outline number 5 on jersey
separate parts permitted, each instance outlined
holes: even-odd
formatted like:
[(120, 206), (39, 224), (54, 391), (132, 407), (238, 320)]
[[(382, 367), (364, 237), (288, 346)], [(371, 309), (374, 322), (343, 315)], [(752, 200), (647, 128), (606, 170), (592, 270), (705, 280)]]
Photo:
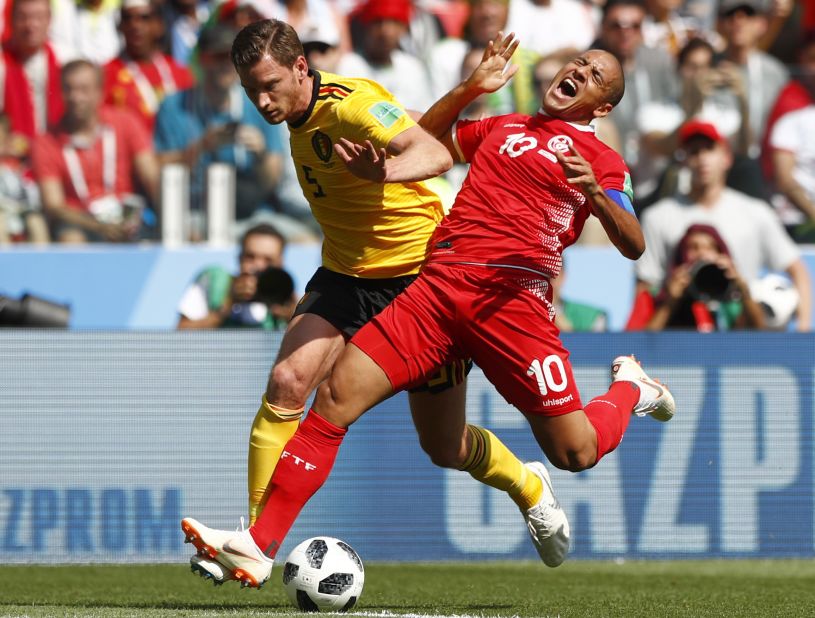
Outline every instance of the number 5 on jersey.
[[(546, 396), (551, 391), (557, 393), (564, 391), (567, 386), (567, 375), (562, 360), (556, 355), (549, 355), (542, 360), (534, 359), (527, 371), (527, 375), (535, 378), (537, 382), (541, 395)], [(557, 380), (552, 370), (553, 365), (557, 370), (558, 377)]]
[(314, 168), (304, 165), (302, 165), (304, 176), (307, 183), (315, 186), (317, 190), (312, 193), (312, 196), (316, 198), (325, 197), (326, 195), (318, 181), (310, 175)]

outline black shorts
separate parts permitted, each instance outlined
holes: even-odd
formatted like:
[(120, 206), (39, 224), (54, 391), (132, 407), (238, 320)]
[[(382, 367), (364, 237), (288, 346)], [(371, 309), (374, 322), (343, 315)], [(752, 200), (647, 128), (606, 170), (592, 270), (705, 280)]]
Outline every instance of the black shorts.
[[(415, 280), (417, 275), (380, 279), (367, 279), (342, 274), (320, 267), (307, 284), (304, 296), (300, 300), (294, 312), (294, 316), (308, 313), (318, 315), (327, 321), (349, 339), (365, 324), (386, 307), (392, 300)], [(411, 392), (427, 391), (433, 393), (441, 392), (462, 382), (472, 367), (472, 361), (468, 360), (443, 367), (429, 379), (427, 383), (411, 390)]]

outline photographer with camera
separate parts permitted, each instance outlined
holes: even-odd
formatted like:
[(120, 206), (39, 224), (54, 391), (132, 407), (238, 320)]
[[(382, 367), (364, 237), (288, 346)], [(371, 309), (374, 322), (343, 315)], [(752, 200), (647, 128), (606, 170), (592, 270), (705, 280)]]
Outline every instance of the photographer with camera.
[(269, 330), (284, 329), (290, 318), (296, 302), (292, 277), (282, 268), (285, 239), (272, 225), (260, 224), (249, 229), (242, 238), (239, 259), (239, 271), (235, 276), (218, 266), (209, 267), (197, 275), (194, 281), (185, 291), (179, 304), (178, 330), (247, 327)]
[(784, 230), (779, 219), (768, 204), (727, 187), (725, 181), (734, 159), (727, 141), (713, 124), (698, 120), (691, 120), (681, 127), (678, 136), (690, 185), (687, 193), (662, 199), (644, 211), (641, 220), (647, 248), (636, 264), (637, 297), (627, 328), (633, 330), (646, 327), (650, 316), (648, 304), (654, 290), (661, 289), (669, 274), (672, 257), (682, 237), (691, 225), (701, 223), (714, 227), (726, 244), (736, 271), (747, 283), (752, 284), (766, 271), (786, 273), (799, 296), (795, 315), (797, 331), (811, 330), (811, 286), (809, 274), (798, 249)]
[(694, 329), (702, 332), (737, 329), (764, 329), (764, 316), (761, 308), (750, 295), (749, 286), (736, 270), (727, 247), (716, 229), (708, 225), (696, 224), (689, 227), (676, 249), (671, 269), (660, 293), (655, 300), (655, 310), (647, 325), (648, 330), (657, 331), (667, 329)]

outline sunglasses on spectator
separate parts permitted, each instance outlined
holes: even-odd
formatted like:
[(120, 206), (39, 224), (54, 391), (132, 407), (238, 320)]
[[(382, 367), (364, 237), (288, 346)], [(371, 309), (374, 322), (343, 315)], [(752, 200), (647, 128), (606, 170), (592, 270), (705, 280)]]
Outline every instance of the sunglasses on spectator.
[(612, 21), (608, 23), (609, 28), (617, 30), (624, 30), (628, 29), (637, 30), (641, 29), (642, 25), (642, 21), (634, 22)]

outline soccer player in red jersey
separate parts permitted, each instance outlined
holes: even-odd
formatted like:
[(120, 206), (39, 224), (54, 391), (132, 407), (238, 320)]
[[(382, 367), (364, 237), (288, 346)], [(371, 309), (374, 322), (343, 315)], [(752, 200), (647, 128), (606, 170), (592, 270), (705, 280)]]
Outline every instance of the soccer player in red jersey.
[[(619, 445), (632, 413), (669, 421), (676, 404), (667, 388), (649, 378), (632, 357), (622, 356), (612, 361), (610, 391), (583, 405), (554, 320), (550, 282), (561, 270), (561, 251), (576, 240), (588, 215), (597, 216), (613, 243), (624, 256), (636, 260), (644, 250), (644, 238), (633, 212), (627, 168), (619, 155), (595, 138), (590, 121), (607, 115), (624, 95), (624, 77), (618, 61), (605, 51), (589, 50), (565, 65), (553, 81), (536, 116), (513, 114), (476, 121), (455, 121), (460, 111), (476, 97), (505, 81), (504, 69), (515, 47), (498, 37), (473, 75), (434, 105), (419, 123), (442, 141), (454, 156), (472, 165), (452, 210), (436, 230), (430, 257), (417, 280), (353, 337), (335, 364), (331, 377), (321, 386), (308, 418), (287, 444), (269, 485), (267, 507), (250, 530), (240, 534), (213, 530), (194, 522), (196, 540), (244, 582), (261, 579), (303, 505), (326, 480), (347, 427), (376, 403), (424, 379), (431, 371), (453, 359), (472, 357), (501, 394), (525, 415), (534, 435), (552, 465), (575, 472), (591, 467)], [(452, 467), (466, 470), (469, 459), (493, 458), (497, 470), (503, 457), (467, 425), (463, 415), (445, 414), (416, 424), (424, 448)], [(524, 514), (541, 558), (549, 567), (561, 564), (569, 548), (569, 524), (555, 497), (547, 471), (538, 463), (533, 471), (544, 479), (548, 499)], [(372, 146), (345, 141), (336, 149), (352, 172), (370, 180), (381, 179), (385, 154)]]

